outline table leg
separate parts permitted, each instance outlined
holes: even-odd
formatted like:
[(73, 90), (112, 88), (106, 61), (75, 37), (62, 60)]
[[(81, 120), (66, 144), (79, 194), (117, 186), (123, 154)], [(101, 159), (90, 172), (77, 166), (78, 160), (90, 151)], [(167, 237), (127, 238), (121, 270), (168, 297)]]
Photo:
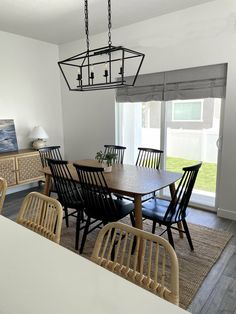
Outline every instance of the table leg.
[(45, 182), (44, 189), (43, 193), (48, 196), (49, 196), (51, 185), (51, 176), (49, 174), (45, 174)]
[[(134, 205), (135, 223), (135, 227), (142, 230), (143, 229), (142, 212), (142, 208), (141, 195), (135, 195), (134, 200)], [(141, 265), (142, 251), (143, 245), (143, 241), (141, 240), (139, 245), (138, 262), (138, 269), (139, 269)]]
[(143, 229), (142, 212), (142, 208), (141, 195), (135, 195), (134, 200), (134, 206), (135, 222), (135, 227), (142, 230)]
[[(176, 189), (175, 188), (175, 183), (170, 184), (169, 186), (171, 197), (172, 198), (174, 197)], [(183, 227), (181, 222), (178, 222), (177, 225), (179, 230), (179, 234), (180, 238), (183, 238)]]

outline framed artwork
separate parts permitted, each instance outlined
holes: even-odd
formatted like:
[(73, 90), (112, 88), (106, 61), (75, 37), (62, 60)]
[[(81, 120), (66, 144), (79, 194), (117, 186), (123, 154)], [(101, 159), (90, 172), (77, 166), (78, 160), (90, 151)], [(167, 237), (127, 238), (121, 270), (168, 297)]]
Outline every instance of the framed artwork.
[(0, 119), (0, 153), (14, 151), (18, 150), (17, 140), (16, 135), (14, 121), (13, 119)]

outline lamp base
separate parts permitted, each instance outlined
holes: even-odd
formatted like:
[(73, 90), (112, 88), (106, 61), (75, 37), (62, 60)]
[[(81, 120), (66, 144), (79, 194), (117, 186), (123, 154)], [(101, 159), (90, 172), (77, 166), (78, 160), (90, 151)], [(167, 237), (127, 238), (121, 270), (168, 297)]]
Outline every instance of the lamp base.
[(38, 140), (33, 141), (32, 147), (36, 150), (40, 149), (41, 148), (45, 147), (46, 143), (45, 141), (41, 139), (36, 139)]

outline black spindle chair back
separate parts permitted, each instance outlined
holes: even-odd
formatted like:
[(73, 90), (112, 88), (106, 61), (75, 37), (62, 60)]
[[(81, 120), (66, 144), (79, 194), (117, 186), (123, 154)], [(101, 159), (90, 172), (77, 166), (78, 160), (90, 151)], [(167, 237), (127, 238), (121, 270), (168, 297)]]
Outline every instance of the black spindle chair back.
[(138, 155), (136, 162), (136, 166), (146, 167), (148, 168), (159, 169), (161, 157), (163, 150), (148, 148), (139, 147), (138, 150), (139, 150)]
[(114, 163), (123, 164), (124, 156), (124, 154), (126, 147), (122, 146), (114, 145), (104, 145), (105, 151), (104, 149), (104, 154), (111, 153), (117, 154), (116, 155), (116, 159), (113, 161)]
[(105, 223), (115, 220), (116, 214), (117, 209), (113, 199), (110, 191), (108, 187), (103, 173), (104, 169), (102, 168), (98, 168), (74, 164), (78, 174), (81, 186), (82, 194), (85, 204), (85, 212), (88, 217), (103, 221)]
[[(73, 179), (69, 169), (68, 166), (68, 161), (51, 159), (47, 158), (47, 161), (51, 171), (56, 189), (58, 196), (59, 201), (64, 205), (68, 207), (70, 207), (70, 205), (74, 205), (77, 203), (82, 202), (82, 198), (79, 190), (78, 185)], [(72, 206), (72, 208), (76, 208), (74, 207)]]
[(47, 158), (52, 159), (58, 160), (62, 160), (62, 157), (60, 151), (60, 146), (51, 146), (47, 147), (44, 147), (40, 149), (39, 150), (40, 157), (41, 161), (43, 167), (47, 167), (48, 165)]
[(202, 164), (202, 162), (192, 166), (186, 167), (183, 168), (184, 173), (179, 183), (175, 193), (169, 205), (165, 215), (164, 217), (164, 221), (172, 221), (172, 224), (175, 220), (177, 222), (182, 220), (186, 218), (186, 211), (192, 192), (198, 173), (199, 170)]

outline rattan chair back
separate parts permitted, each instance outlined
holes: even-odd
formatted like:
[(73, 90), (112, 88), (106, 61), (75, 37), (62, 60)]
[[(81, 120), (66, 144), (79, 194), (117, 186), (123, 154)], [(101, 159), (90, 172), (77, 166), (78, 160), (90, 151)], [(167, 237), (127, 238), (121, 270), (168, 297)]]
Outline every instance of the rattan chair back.
[(49, 197), (37, 192), (31, 192), (25, 197), (17, 217), (17, 221), (18, 223), (35, 232), (59, 244), (60, 239), (62, 224), (62, 216), (63, 216), (61, 204), (55, 199)]
[(104, 227), (99, 233), (92, 253), (91, 260), (101, 266), (123, 277), (136, 284), (169, 301), (177, 305), (179, 304), (179, 271), (178, 260), (175, 251), (166, 240), (158, 236), (118, 222), (110, 223)]
[(5, 179), (1, 177), (0, 178), (0, 215), (3, 207), (3, 206), (6, 194), (7, 187), (7, 183), (6, 179)]

